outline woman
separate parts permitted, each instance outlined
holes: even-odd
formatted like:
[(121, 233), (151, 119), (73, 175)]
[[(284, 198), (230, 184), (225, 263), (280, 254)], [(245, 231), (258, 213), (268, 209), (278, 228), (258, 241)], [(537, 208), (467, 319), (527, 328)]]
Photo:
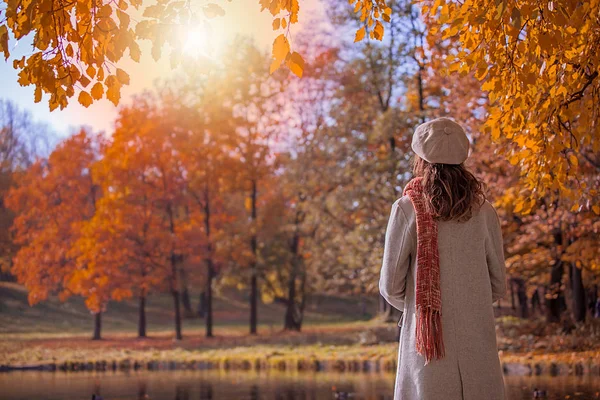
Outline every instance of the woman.
[(504, 399), (504, 384), (498, 356), (492, 303), (503, 297), (506, 291), (506, 276), (501, 231), (498, 217), (492, 205), (485, 200), (482, 185), (462, 164), (468, 157), (469, 141), (462, 127), (448, 118), (440, 118), (420, 125), (413, 134), (412, 148), (415, 153), (414, 178), (408, 183), (401, 198), (393, 204), (386, 234), (384, 255), (379, 285), (382, 296), (393, 306), (403, 312), (395, 390), (395, 400), (487, 400)]

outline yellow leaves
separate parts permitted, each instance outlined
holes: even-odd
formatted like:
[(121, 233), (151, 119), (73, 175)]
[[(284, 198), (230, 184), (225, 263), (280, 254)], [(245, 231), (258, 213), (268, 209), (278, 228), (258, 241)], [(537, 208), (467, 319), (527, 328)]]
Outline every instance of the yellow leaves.
[(96, 16), (100, 18), (108, 18), (111, 16), (112, 12), (112, 8), (110, 4), (103, 4), (105, 5), (101, 6), (99, 10), (97, 11)]
[(290, 0), (286, 3), (290, 5), (289, 9), (290, 13), (290, 24), (296, 23), (298, 22), (299, 6), (299, 1), (297, 0)]
[(224, 16), (225, 12), (223, 8), (217, 4), (213, 3), (209, 3), (203, 7), (203, 12), (206, 17), (210, 19), (219, 16)]
[(366, 28), (364, 26), (362, 27), (356, 31), (354, 42), (359, 42), (363, 40), (365, 36), (366, 32)]
[(111, 75), (106, 78), (106, 83), (105, 81), (107, 87), (106, 96), (116, 107), (120, 99), (120, 90), (121, 84), (115, 75)]
[(270, 69), (271, 74), (279, 68), (290, 52), (290, 46), (288, 41), (284, 34), (280, 34), (273, 42), (272, 55), (273, 60)]
[(93, 103), (93, 100), (89, 93), (85, 92), (86, 91), (81, 91), (79, 95), (78, 100), (80, 104), (87, 108), (88, 107)]
[(272, 25), (273, 29), (274, 30), (278, 30), (280, 27), (280, 18), (275, 18), (273, 21)]
[(90, 64), (86, 70), (86, 74), (90, 77), (89, 78), (93, 79), (95, 77), (96, 73), (96, 69), (91, 65)]
[(4, 52), (5, 60), (7, 60), (8, 59), (10, 55), (8, 43), (8, 33), (7, 26), (3, 24), (4, 25), (0, 25), (0, 51)]
[[(578, 211), (581, 204), (597, 204), (597, 198), (590, 193), (589, 170), (579, 166), (577, 154), (571, 150), (599, 151), (598, 126), (588, 112), (600, 99), (591, 86), (597, 87), (597, 83), (589, 83), (590, 72), (599, 70), (597, 51), (589, 48), (590, 40), (600, 40), (600, 35), (591, 33), (595, 23), (582, 8), (587, 6), (553, 2), (553, 10), (547, 9), (548, 3), (530, 2), (509, 3), (505, 0), (490, 1), (478, 11), (471, 2), (458, 3), (433, 0), (424, 2), (423, 14), (430, 13), (426, 20), (430, 43), (435, 44), (443, 31), (443, 36), (456, 43), (454, 53), (456, 57), (449, 61), (449, 70), (470, 73), (482, 81), (481, 89), (488, 92), (489, 109), (484, 131), (498, 143), (511, 164), (516, 165), (521, 172), (521, 184), (532, 197), (556, 192), (567, 203), (566, 210), (576, 201)], [(544, 12), (544, 18), (539, 19), (539, 12)], [(586, 65), (584, 73), (580, 65)]]
[(90, 94), (91, 92), (91, 95), (94, 100), (98, 100), (101, 99), (104, 93), (104, 89), (103, 85), (99, 82), (97, 82), (92, 88)]
[(117, 68), (116, 71), (116, 76), (119, 82), (124, 85), (128, 85), (130, 81), (130, 77), (129, 76), (126, 72), (119, 68)]
[(299, 53), (295, 52), (293, 52), (289, 58), (287, 62), (287, 64), (289, 68), (294, 74), (300, 78), (302, 77), (304, 69), (304, 61), (302, 57)]
[(164, 10), (164, 6), (159, 3), (159, 4), (152, 5), (145, 8), (143, 15), (145, 17), (154, 18), (158, 19), (161, 15)]
[(132, 42), (130, 45), (129, 50), (131, 59), (139, 63), (141, 55), (141, 51), (139, 46), (136, 42)]
[(382, 24), (378, 21), (376, 21), (374, 31), (373, 29), (373, 34), (374, 38), (381, 41), (383, 38), (384, 32), (384, 28)]
[(597, 205), (593, 205), (592, 208), (593, 212), (597, 215), (600, 215), (600, 205), (596, 204)]
[(39, 103), (41, 101), (42, 95), (42, 91), (40, 86), (37, 86), (34, 91), (34, 101), (35, 103)]
[(120, 26), (121, 29), (126, 29), (129, 27), (130, 21), (130, 15), (120, 9), (117, 9), (116, 11)]
[(391, 20), (392, 9), (389, 7), (385, 7), (384, 11), (383, 9), (382, 19), (386, 22), (390, 22)]
[[(8, 57), (8, 37), (14, 37), (17, 41), (28, 35), (35, 36), (33, 52), (12, 64), (18, 71), (19, 83), (25, 86), (32, 84), (35, 100), (40, 101), (43, 93), (49, 94), (49, 105), (51, 110), (66, 107), (70, 99), (82, 88), (86, 88), (94, 79), (102, 83), (108, 65), (117, 63), (128, 49), (133, 60), (139, 60), (140, 53), (136, 35), (130, 27), (130, 14), (126, 11), (130, 5), (136, 7), (140, 4), (138, 0), (116, 0), (112, 2), (93, 2), (86, 1), (65, 2), (58, 10), (51, 0), (39, 0), (41, 1), (7, 2), (3, 14), (6, 18), (0, 26), (0, 50)], [(95, 98), (87, 92), (76, 97), (80, 103), (88, 105), (90, 98)]]
[(571, 165), (575, 167), (579, 166), (578, 165), (578, 160), (576, 156), (572, 153), (571, 152), (568, 156), (568, 159)]

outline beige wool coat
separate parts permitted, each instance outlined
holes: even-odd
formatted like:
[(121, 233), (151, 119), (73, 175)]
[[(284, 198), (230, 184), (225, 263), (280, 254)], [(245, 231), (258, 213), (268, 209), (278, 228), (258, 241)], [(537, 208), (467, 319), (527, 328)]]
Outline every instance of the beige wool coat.
[(382, 296), (393, 306), (403, 312), (399, 348), (394, 400), (505, 400), (503, 377), (498, 355), (492, 303), (504, 296), (506, 291), (506, 272), (504, 262), (503, 244), (498, 216), (492, 205), (487, 202), (466, 222), (438, 221), (438, 236), (442, 305), (442, 323), (445, 357), (425, 365), (423, 356), (415, 351), (416, 315), (415, 310), (416, 264), (416, 214), (409, 198), (405, 195), (393, 204), (386, 232), (385, 247), (379, 285)]

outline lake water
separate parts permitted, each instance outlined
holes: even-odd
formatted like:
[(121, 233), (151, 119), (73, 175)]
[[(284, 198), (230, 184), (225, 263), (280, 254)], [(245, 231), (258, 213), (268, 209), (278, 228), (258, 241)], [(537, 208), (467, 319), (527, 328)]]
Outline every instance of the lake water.
[[(346, 395), (348, 399), (383, 400), (392, 399), (394, 375), (388, 374), (370, 374), (292, 373), (270, 372), (255, 373), (251, 372), (182, 371), (160, 372), (53, 373), (45, 372), (16, 372), (0, 374), (0, 400), (89, 400), (94, 393), (99, 394), (106, 400), (296, 400), (327, 400)], [(505, 377), (509, 400), (533, 399), (533, 388), (540, 388), (548, 393), (546, 399), (600, 399), (600, 377)]]

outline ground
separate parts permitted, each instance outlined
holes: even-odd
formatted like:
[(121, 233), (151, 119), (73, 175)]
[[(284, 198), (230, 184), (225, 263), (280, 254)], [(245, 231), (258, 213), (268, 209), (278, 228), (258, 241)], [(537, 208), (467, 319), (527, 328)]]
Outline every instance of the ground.
[[(155, 296), (148, 299), (148, 339), (136, 338), (137, 304), (133, 301), (110, 304), (103, 318), (103, 341), (90, 341), (93, 320), (80, 299), (73, 298), (62, 304), (55, 297), (34, 307), (28, 306), (25, 288), (13, 283), (0, 283), (0, 365), (11, 366), (48, 364), (61, 365), (89, 362), (179, 362), (183, 363), (208, 362), (218, 366), (247, 368), (262, 360), (270, 367), (287, 363), (289, 368), (313, 368), (315, 361), (342, 369), (377, 359), (381, 368), (393, 370), (397, 352), (397, 329), (394, 323), (385, 323), (375, 317), (376, 297), (360, 299), (356, 296), (313, 296), (307, 306), (306, 322), (301, 332), (283, 332), (282, 327), (284, 309), (280, 304), (259, 305), (259, 335), (248, 335), (248, 309), (243, 297), (234, 292), (220, 293), (215, 300), (215, 338), (204, 337), (204, 321), (197, 317), (184, 319), (184, 340), (174, 341), (170, 296)], [(568, 335), (563, 334), (560, 326), (546, 325), (543, 319), (523, 320), (512, 317), (497, 318), (498, 343), (502, 362), (518, 373), (589, 373), (597, 373), (600, 368), (600, 327), (595, 321), (579, 327)]]

